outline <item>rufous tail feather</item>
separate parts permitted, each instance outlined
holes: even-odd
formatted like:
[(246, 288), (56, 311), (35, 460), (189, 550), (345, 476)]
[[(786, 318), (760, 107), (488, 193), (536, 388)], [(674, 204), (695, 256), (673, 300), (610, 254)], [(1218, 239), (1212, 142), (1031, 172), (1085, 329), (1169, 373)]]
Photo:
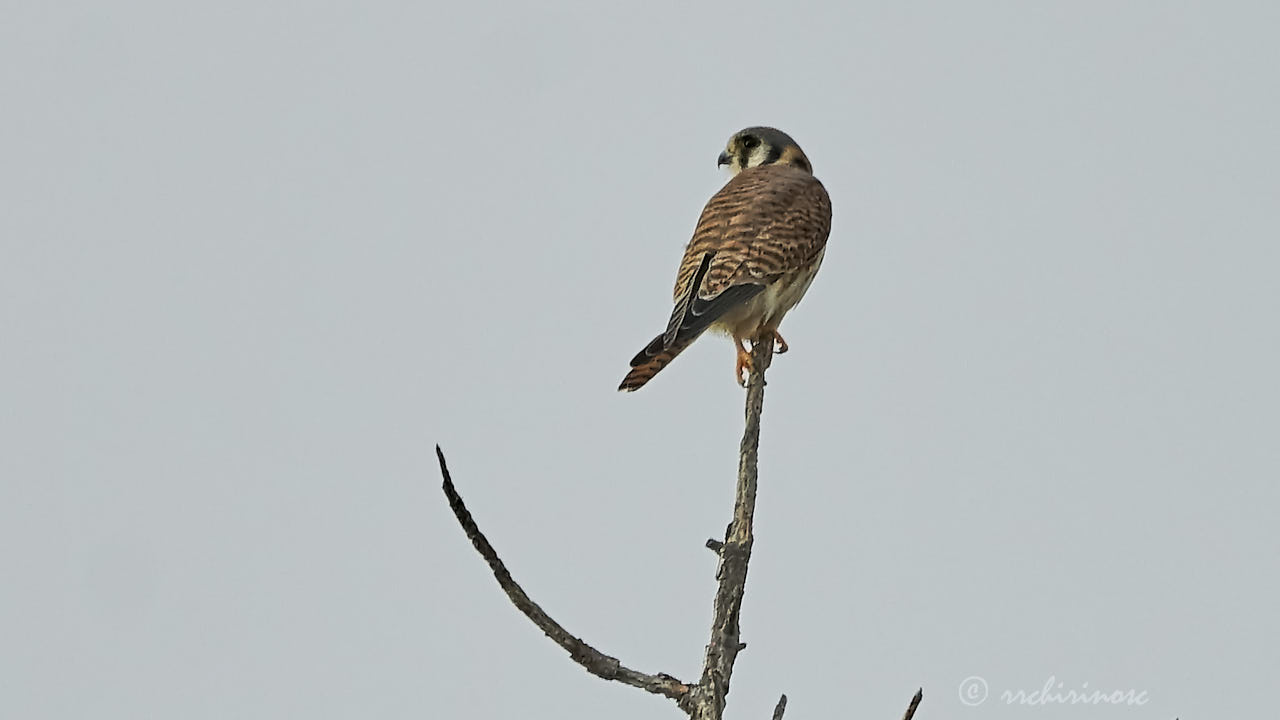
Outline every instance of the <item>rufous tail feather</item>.
[(663, 349), (663, 335), (658, 335), (646, 348), (636, 355), (631, 362), (632, 368), (618, 387), (619, 391), (633, 392), (643, 386), (665, 367), (681, 352), (688, 347), (697, 336), (677, 339), (670, 347)]

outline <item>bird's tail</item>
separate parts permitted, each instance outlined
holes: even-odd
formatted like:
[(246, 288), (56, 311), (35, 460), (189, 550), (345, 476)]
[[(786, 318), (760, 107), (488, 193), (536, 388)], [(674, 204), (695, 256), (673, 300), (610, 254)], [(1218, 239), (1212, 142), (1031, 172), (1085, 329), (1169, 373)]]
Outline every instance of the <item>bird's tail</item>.
[(621, 383), (618, 390), (629, 392), (637, 390), (648, 382), (696, 339), (700, 333), (687, 337), (677, 337), (669, 347), (664, 347), (664, 335), (658, 335), (630, 361), (631, 369)]

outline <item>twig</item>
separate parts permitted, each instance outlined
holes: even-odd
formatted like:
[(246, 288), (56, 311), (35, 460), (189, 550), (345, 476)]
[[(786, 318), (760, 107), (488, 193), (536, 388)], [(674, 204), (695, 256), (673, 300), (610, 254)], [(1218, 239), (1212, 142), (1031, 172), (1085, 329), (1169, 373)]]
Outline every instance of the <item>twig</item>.
[(772, 716), (772, 720), (782, 720), (787, 703), (787, 698), (785, 694), (782, 694), (777, 704)]
[(590, 673), (606, 680), (616, 681), (676, 700), (682, 706), (692, 688), (667, 674), (646, 674), (623, 666), (618, 659), (604, 654), (567, 631), (532, 600), (512, 577), (495, 550), (482, 533), (454, 487), (441, 448), (437, 445), (436, 450), (443, 479), (443, 490), (454, 514), (468, 538), (492, 570), (497, 582), (516, 607), (552, 640), (569, 653), (570, 657)]
[(918, 707), (922, 700), (923, 695), (922, 688), (919, 688), (913, 697), (903, 717), (903, 720), (912, 720)]
[(739, 470), (733, 518), (727, 529), (724, 542), (718, 551), (720, 562), (717, 573), (718, 587), (713, 606), (712, 626), (700, 682), (690, 695), (689, 709), (692, 720), (721, 720), (737, 653), (745, 646), (740, 641), (739, 620), (753, 540), (752, 528), (756, 496), (758, 447), (765, 382), (765, 372), (771, 363), (774, 346), (773, 333), (764, 333), (752, 346), (752, 369), (748, 386), (745, 412), (746, 426), (740, 447)]

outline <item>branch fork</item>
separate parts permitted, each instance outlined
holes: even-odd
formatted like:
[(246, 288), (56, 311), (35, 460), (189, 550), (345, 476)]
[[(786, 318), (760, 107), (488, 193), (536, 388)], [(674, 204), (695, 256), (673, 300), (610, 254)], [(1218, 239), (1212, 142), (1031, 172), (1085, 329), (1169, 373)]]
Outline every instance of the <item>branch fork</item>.
[[(693, 720), (722, 720), (736, 657), (747, 645), (740, 640), (740, 616), (753, 540), (753, 519), (756, 499), (758, 447), (765, 381), (763, 376), (774, 355), (774, 334), (767, 333), (753, 344), (751, 356), (752, 371), (747, 384), (746, 425), (741, 444), (733, 518), (726, 530), (724, 542), (711, 539), (705, 545), (719, 557), (710, 639), (706, 645), (702, 673), (698, 683), (690, 685), (667, 673), (645, 673), (628, 667), (569, 632), (534, 602), (514, 579), (465, 506), (452, 481), (443, 452), (437, 444), (436, 451), (443, 480), (443, 490), (455, 516), (469, 540), (489, 566), (502, 590), (519, 610), (590, 674), (672, 699)], [(912, 720), (923, 693), (916, 692), (903, 720)], [(773, 712), (773, 720), (781, 720), (788, 700), (783, 694)]]

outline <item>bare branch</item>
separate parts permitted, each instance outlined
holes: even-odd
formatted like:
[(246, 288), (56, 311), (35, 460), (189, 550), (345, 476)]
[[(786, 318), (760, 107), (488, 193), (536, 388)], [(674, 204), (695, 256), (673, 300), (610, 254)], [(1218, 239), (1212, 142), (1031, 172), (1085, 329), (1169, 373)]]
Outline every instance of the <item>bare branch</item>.
[[(702, 674), (697, 685), (690, 686), (667, 674), (645, 674), (623, 666), (618, 659), (604, 654), (568, 632), (547, 614), (518, 585), (479, 528), (456, 491), (439, 445), (436, 449), (443, 478), (443, 490), (462, 529), (494, 573), (497, 582), (517, 608), (591, 674), (671, 698), (693, 720), (722, 720), (736, 657), (747, 645), (740, 640), (740, 615), (753, 541), (753, 522), (757, 488), (758, 448), (765, 382), (764, 371), (770, 366), (774, 350), (774, 334), (768, 333), (752, 347), (752, 370), (747, 388), (744, 434), (740, 446), (739, 468), (733, 515), (723, 542), (711, 539), (705, 545), (719, 556), (710, 640), (706, 646)], [(912, 720), (922, 699), (922, 691), (917, 691), (902, 720)], [(772, 720), (782, 720), (788, 699), (782, 694), (774, 710)]]
[(443, 453), (437, 444), (436, 450), (443, 479), (443, 490), (454, 514), (468, 538), (490, 567), (499, 585), (517, 608), (551, 639), (568, 652), (571, 658), (590, 673), (606, 680), (616, 681), (676, 700), (682, 706), (692, 688), (667, 674), (646, 674), (623, 666), (618, 659), (604, 654), (567, 631), (532, 600), (512, 577), (495, 550), (482, 533), (454, 487)]
[(701, 678), (690, 697), (690, 715), (695, 720), (721, 720), (736, 656), (741, 649), (739, 620), (753, 540), (752, 528), (756, 497), (758, 445), (765, 383), (764, 374), (771, 363), (774, 347), (773, 333), (766, 333), (752, 345), (752, 369), (747, 389), (746, 410), (746, 425), (740, 448), (738, 479), (733, 516), (723, 544), (718, 551), (720, 562), (717, 573), (718, 587), (713, 606), (712, 626)]
[(772, 716), (772, 720), (782, 720), (787, 703), (787, 698), (785, 694), (782, 694), (777, 704)]
[(917, 690), (910, 703), (903, 717), (903, 720), (912, 720), (918, 707), (922, 700), (923, 694), (922, 688)]

